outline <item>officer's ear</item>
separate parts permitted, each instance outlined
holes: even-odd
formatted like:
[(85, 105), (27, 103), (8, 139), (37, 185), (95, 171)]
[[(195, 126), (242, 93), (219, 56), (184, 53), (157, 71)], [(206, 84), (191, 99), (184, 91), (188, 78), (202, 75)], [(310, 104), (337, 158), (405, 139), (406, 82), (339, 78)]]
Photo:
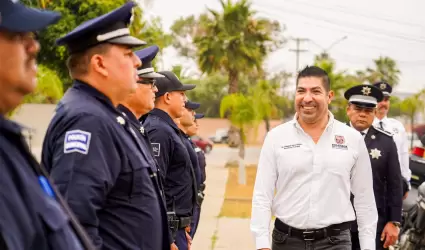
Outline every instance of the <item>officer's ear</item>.
[(163, 96), (163, 99), (166, 104), (170, 104), (171, 102), (172, 97), (170, 92), (166, 92)]

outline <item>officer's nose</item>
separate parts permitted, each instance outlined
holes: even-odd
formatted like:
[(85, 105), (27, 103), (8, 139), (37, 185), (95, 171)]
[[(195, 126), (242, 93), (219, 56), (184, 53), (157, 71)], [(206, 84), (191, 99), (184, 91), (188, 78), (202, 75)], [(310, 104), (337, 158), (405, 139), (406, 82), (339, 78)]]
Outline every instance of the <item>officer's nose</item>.
[(310, 92), (306, 92), (303, 98), (303, 101), (307, 103), (310, 102), (314, 101), (313, 100), (312, 96)]
[(138, 56), (135, 55), (135, 53), (133, 53), (133, 60), (135, 68), (140, 68), (138, 67), (142, 66), (141, 60), (140, 60)]

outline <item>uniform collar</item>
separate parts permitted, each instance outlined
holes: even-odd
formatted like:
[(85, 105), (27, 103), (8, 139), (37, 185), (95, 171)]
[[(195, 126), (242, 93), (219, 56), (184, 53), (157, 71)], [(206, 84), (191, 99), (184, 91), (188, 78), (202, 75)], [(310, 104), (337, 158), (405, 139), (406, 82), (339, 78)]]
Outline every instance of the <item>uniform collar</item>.
[(177, 125), (170, 116), (169, 114), (162, 110), (157, 108), (154, 108), (151, 112), (150, 110), (150, 114), (157, 116), (162, 119), (177, 131), (181, 131), (180, 130)]
[(21, 134), (22, 129), (26, 128), (22, 126), (15, 122), (5, 118), (3, 115), (0, 115), (0, 130), (6, 131), (9, 132), (16, 134)]
[(110, 107), (116, 108), (113, 104), (111, 100), (104, 94), (89, 84), (79, 80), (74, 80), (73, 85), (74, 88), (78, 90), (82, 91), (89, 94), (91, 96)]
[(117, 108), (120, 111), (129, 119), (133, 122), (139, 123), (138, 119), (135, 116), (126, 106), (119, 104)]

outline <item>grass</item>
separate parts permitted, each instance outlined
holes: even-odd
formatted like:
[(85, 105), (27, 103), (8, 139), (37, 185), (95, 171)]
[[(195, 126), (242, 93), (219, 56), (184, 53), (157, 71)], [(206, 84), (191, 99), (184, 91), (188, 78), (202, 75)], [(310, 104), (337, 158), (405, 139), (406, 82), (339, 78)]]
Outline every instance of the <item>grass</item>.
[(246, 167), (246, 185), (238, 185), (238, 170), (237, 166), (227, 166), (229, 172), (228, 179), (226, 184), (226, 188), (224, 200), (219, 217), (242, 218), (251, 218), (251, 208), (253, 189), (255, 181), (256, 171), (257, 170), (256, 166), (251, 165)]

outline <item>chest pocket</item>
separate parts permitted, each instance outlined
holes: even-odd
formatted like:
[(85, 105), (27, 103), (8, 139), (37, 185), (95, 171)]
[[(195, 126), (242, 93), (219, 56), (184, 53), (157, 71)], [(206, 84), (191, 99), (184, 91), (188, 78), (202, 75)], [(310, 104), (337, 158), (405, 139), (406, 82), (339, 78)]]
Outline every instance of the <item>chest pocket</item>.
[(313, 153), (311, 149), (307, 146), (300, 143), (293, 143), (291, 144), (280, 145), (276, 150), (277, 158), (277, 165), (279, 169), (279, 173), (282, 174), (294, 173), (294, 171), (299, 172), (310, 171), (312, 158)]

